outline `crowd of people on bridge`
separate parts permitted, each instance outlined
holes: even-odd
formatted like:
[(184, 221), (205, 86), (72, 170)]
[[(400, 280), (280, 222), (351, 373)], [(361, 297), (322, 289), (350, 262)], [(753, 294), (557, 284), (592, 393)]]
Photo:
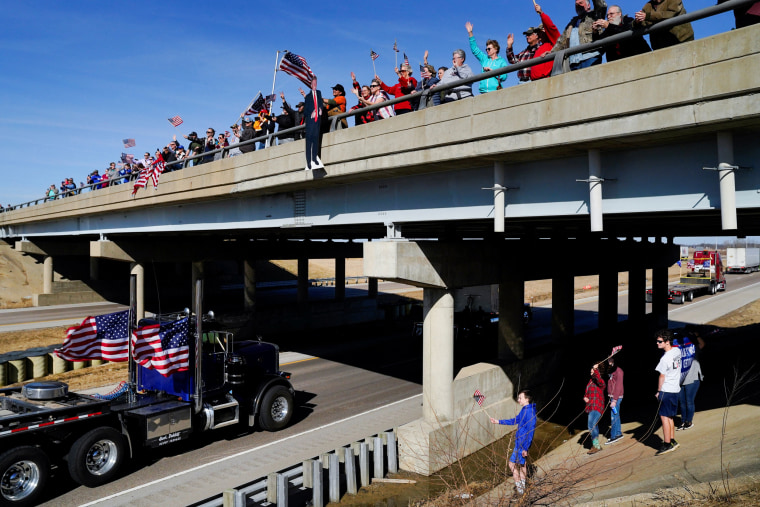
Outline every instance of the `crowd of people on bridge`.
[[(254, 115), (242, 116), (240, 124), (234, 123), (226, 133), (216, 134), (215, 128), (208, 128), (203, 138), (192, 132), (184, 137), (188, 143), (187, 149), (179, 143), (176, 137), (153, 155), (146, 152), (141, 160), (123, 157), (119, 164), (112, 162), (101, 174), (96, 169), (77, 185), (74, 178), (67, 178), (58, 186), (53, 184), (45, 192), (45, 200), (74, 195), (86, 189), (92, 190), (129, 182), (158, 159), (165, 163), (164, 172), (251, 152), (275, 144), (283, 144), (303, 138), (303, 131), (280, 133), (304, 124), (304, 101), (291, 106), (281, 91), (281, 113), (277, 116), (272, 110), (276, 96)], [(575, 13), (561, 31), (539, 4), (533, 3), (540, 22), (537, 26), (529, 27), (523, 32), (527, 46), (515, 54), (513, 33), (507, 34), (505, 57), (500, 56), (501, 46), (497, 40), (487, 39), (482, 50), (478, 44), (472, 23), (465, 22), (470, 51), (485, 73), (588, 43), (596, 42), (620, 33), (650, 27), (660, 22), (687, 13), (681, 0), (648, 0), (638, 12), (626, 16), (619, 5), (607, 5), (606, 0), (565, 0), (573, 3)], [(393, 82), (385, 82), (378, 74), (366, 85), (361, 85), (355, 73), (351, 72), (351, 91), (357, 103), (348, 109), (346, 88), (339, 83), (331, 87), (332, 97), (323, 99), (322, 131), (331, 129), (331, 117), (382, 103), (398, 97), (409, 97), (395, 104), (357, 113), (353, 118), (355, 125), (361, 125), (474, 96), (472, 84), (463, 84), (439, 92), (438, 86), (455, 84), (477, 74), (466, 61), (468, 53), (463, 49), (454, 49), (451, 66), (436, 67), (429, 62), (429, 52), (425, 51), (418, 81), (408, 62), (394, 69), (397, 79)], [(571, 55), (566, 60), (571, 71), (601, 64), (605, 53), (607, 61), (614, 61), (692, 40), (694, 33), (690, 23), (685, 23), (649, 35), (650, 46), (641, 34), (605, 47)], [(554, 62), (549, 61), (517, 70), (518, 83), (524, 83), (549, 78), (552, 73)], [(508, 74), (485, 78), (477, 84), (481, 95), (502, 89)], [(760, 20), (758, 3), (735, 13), (737, 26), (755, 23)], [(344, 117), (333, 128), (349, 127)], [(236, 144), (265, 137), (256, 143)], [(221, 148), (228, 149), (204, 156)], [(185, 157), (198, 157), (186, 162)], [(299, 88), (302, 97), (307, 94)]]

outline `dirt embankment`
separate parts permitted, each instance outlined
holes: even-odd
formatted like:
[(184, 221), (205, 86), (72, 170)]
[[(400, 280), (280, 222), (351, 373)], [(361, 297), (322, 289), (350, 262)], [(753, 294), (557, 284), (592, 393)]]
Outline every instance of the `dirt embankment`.
[(42, 264), (31, 256), (24, 255), (16, 251), (9, 245), (0, 243), (0, 308), (15, 308), (28, 307), (32, 305), (32, 295), (42, 291)]

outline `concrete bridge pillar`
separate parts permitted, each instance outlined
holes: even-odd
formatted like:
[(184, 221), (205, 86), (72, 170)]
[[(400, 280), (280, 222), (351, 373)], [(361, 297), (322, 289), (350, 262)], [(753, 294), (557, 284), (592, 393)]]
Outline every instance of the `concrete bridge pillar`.
[(572, 338), (574, 334), (574, 278), (572, 274), (562, 272), (555, 275), (552, 279), (552, 311), (551, 320), (553, 341), (560, 343), (565, 342)]
[(334, 297), (336, 301), (341, 301), (345, 299), (346, 285), (345, 287), (346, 279), (346, 261), (345, 257), (335, 257), (335, 295)]
[(632, 322), (639, 322), (644, 318), (646, 311), (645, 290), (646, 292), (646, 271), (644, 267), (638, 266), (629, 268), (628, 315), (628, 319)]
[(505, 191), (504, 187), (505, 183), (505, 164), (502, 162), (494, 162), (494, 232), (504, 232), (505, 222)]
[(54, 277), (53, 257), (49, 255), (45, 255), (43, 263), (43, 294), (52, 294), (52, 289)]
[(144, 288), (145, 276), (145, 272), (144, 265), (140, 263), (131, 263), (130, 268), (130, 274), (136, 276), (135, 315), (137, 323), (144, 318), (145, 314)]
[(723, 230), (735, 231), (737, 227), (736, 200), (735, 170), (734, 166), (733, 139), (731, 132), (717, 132), (718, 155), (719, 163), (718, 167), (719, 175), (720, 201), (722, 226)]
[(253, 311), (255, 307), (256, 281), (255, 260), (245, 259), (243, 263), (244, 293), (244, 309), (247, 311)]
[(196, 301), (196, 284), (197, 280), (204, 278), (204, 261), (196, 261), (192, 262), (192, 266), (191, 270), (192, 274), (192, 301), (193, 307), (195, 307)]
[(618, 272), (614, 269), (605, 269), (600, 272), (599, 277), (598, 321), (599, 329), (609, 329), (614, 327), (617, 322), (618, 314)]
[(453, 387), (454, 349), (454, 299), (451, 291), (443, 289), (424, 288), (423, 294), (423, 417), (426, 422), (433, 423), (452, 420), (454, 412)]
[(378, 279), (376, 278), (368, 278), (368, 297), (371, 299), (376, 299), (378, 294)]
[(524, 301), (524, 280), (502, 277), (499, 284), (499, 300), (498, 351), (499, 359), (508, 361), (518, 359), (523, 359), (525, 350), (524, 337), (523, 309)]
[(603, 232), (602, 189), (602, 172), (600, 151), (597, 149), (588, 149), (589, 175), (589, 200), (590, 230), (593, 232)]
[(299, 302), (306, 302), (308, 299), (309, 279), (308, 266), (308, 257), (299, 257), (297, 261), (297, 301)]

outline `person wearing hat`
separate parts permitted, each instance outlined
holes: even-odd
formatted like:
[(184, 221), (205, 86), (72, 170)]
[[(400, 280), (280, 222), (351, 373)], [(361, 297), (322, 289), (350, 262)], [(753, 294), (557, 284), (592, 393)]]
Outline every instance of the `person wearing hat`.
[[(537, 27), (532, 27), (522, 33), (526, 36), (528, 47), (521, 52), (515, 55), (513, 51), (514, 36), (510, 33), (507, 39), (507, 58), (510, 63), (514, 64), (542, 56), (549, 52), (560, 37), (560, 33), (556, 26), (552, 21), (549, 16), (542, 12), (540, 5), (536, 4), (535, 9), (541, 19), (542, 24)], [(518, 81), (522, 83), (543, 78), (550, 75), (554, 63), (550, 61), (524, 69), (518, 70)]]
[[(189, 140), (188, 150), (191, 156), (202, 152), (205, 145), (203, 141), (198, 138), (197, 133), (194, 131), (187, 135), (182, 136)], [(202, 160), (196, 159), (193, 161), (193, 165), (200, 164)], [(144, 167), (149, 167), (150, 163), (152, 163), (152, 160), (147, 162)]]
[[(243, 127), (242, 132), (240, 135), (239, 140), (241, 143), (253, 139), (255, 136), (255, 132), (253, 128), (253, 123), (252, 119), (248, 117), (243, 117)], [(256, 148), (255, 143), (251, 143), (239, 147), (240, 153), (247, 153), (255, 151)]]
[[(304, 102), (297, 103), (294, 110), (286, 101), (283, 91), (282, 93), (281, 91), (280, 96), (283, 102), (282, 108), (287, 111), (288, 115), (292, 118), (293, 122), (293, 126), (299, 126), (304, 124), (304, 116), (303, 114)], [(304, 139), (304, 131), (302, 130), (294, 133), (294, 140)]]
[[(328, 117), (335, 116), (346, 112), (346, 100), (344, 87), (340, 83), (332, 87), (333, 99), (322, 98), (326, 108)], [(340, 123), (343, 129), (348, 127), (346, 118), (342, 118)]]
[[(509, 66), (503, 58), (499, 56), (500, 47), (497, 41), (490, 39), (486, 41), (486, 53), (480, 50), (473, 34), (473, 27), (472, 23), (468, 21), (465, 26), (469, 36), (469, 42), (472, 53), (481, 65), (483, 72), (487, 72)], [(502, 84), (507, 78), (507, 73), (482, 80), (479, 82), (479, 90), (482, 95), (502, 88)]]
[[(283, 93), (281, 93), (281, 97), (283, 100), (282, 113), (275, 118), (275, 121), (278, 127), (278, 132), (292, 128), (295, 126), (294, 116), (291, 115), (290, 111), (292, 110), (285, 102)], [(290, 133), (283, 136), (277, 136), (277, 144), (282, 144), (294, 141), (295, 133)]]

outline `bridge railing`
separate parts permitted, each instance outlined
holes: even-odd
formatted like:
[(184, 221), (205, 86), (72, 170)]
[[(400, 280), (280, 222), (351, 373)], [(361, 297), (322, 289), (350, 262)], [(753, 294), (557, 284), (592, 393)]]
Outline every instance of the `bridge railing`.
[[(679, 25), (703, 19), (755, 3), (758, 0), (729, 0), (721, 4), (708, 7), (662, 21), (648, 28), (636, 29), (611, 36), (599, 41), (580, 45), (514, 64), (443, 85), (436, 85), (434, 91), (438, 93), (494, 77), (512, 73), (541, 64), (553, 61), (552, 77), (566, 72), (565, 64), (569, 56), (601, 49), (632, 38), (668, 30)], [(304, 125), (294, 127), (260, 136), (247, 141), (233, 144), (197, 155), (186, 157), (180, 161), (167, 163), (167, 166), (174, 166), (175, 170), (215, 160), (218, 153), (221, 158), (227, 158), (232, 150), (264, 141), (268, 147), (279, 137), (288, 137), (304, 130)], [(413, 93), (330, 117), (330, 131), (342, 129), (341, 120), (420, 97), (421, 93)], [(108, 181), (91, 184), (63, 193), (69, 195), (73, 195), (116, 184), (127, 176), (121, 176)], [(50, 200), (65, 197), (60, 195), (53, 197), (43, 197), (22, 203), (5, 207), (0, 206), (0, 212), (9, 211), (34, 205)], [(130, 175), (130, 181), (137, 179), (137, 172)]]

